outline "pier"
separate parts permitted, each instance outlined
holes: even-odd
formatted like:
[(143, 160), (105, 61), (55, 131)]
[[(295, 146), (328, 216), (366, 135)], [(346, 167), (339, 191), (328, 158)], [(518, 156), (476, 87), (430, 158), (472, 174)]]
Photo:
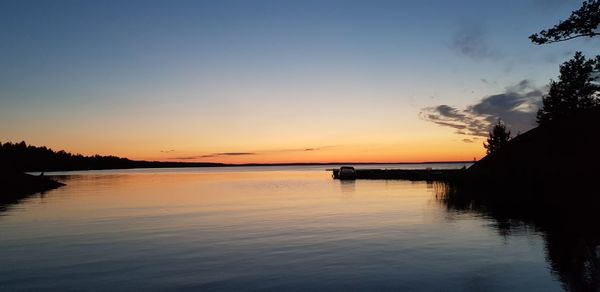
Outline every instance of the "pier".
[(395, 179), (417, 181), (450, 181), (455, 180), (461, 176), (465, 171), (465, 169), (354, 169), (354, 174), (349, 176), (347, 175), (340, 177), (340, 169), (327, 169), (327, 171), (332, 171), (332, 177), (335, 179), (379, 179), (390, 180)]

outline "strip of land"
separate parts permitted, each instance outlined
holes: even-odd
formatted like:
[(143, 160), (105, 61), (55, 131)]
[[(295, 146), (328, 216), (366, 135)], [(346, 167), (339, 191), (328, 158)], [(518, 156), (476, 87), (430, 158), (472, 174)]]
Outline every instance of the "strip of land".
[[(450, 181), (455, 180), (465, 173), (465, 169), (354, 169), (354, 175), (350, 178), (355, 179), (398, 179), (416, 181)], [(340, 177), (340, 169), (329, 169), (332, 173), (333, 179), (344, 179), (344, 177)]]

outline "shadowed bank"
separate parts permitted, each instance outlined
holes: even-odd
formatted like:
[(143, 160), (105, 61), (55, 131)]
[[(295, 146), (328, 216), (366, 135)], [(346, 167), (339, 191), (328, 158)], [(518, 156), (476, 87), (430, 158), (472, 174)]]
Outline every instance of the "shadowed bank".
[(56, 181), (42, 175), (35, 176), (12, 170), (0, 169), (0, 212), (5, 211), (9, 205), (15, 204), (31, 195), (38, 193), (42, 193), (65, 185), (63, 183)]

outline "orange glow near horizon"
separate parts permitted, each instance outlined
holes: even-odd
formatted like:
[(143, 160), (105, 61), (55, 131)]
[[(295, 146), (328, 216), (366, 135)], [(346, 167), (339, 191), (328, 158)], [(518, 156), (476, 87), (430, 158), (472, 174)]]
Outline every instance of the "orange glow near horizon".
[(101, 115), (96, 111), (89, 115), (77, 110), (69, 110), (73, 115), (56, 115), (50, 124), (18, 117), (14, 117), (20, 128), (6, 128), (0, 137), (1, 142), (18, 142), (23, 140), (32, 145), (49, 147), (56, 151), (60, 150), (85, 155), (112, 155), (138, 160), (182, 162), (212, 162), (234, 164), (361, 162), (389, 163), (394, 162), (465, 161), (481, 158), (485, 152), (482, 145), (483, 139), (457, 134), (452, 130), (420, 119), (414, 109), (408, 107), (393, 110), (377, 105), (369, 107), (330, 104), (304, 113), (289, 107), (274, 107), (271, 103), (257, 109), (249, 105), (243, 111), (236, 109), (220, 109), (220, 114), (203, 109), (196, 112), (192, 106), (183, 109), (145, 103), (127, 110), (137, 110), (136, 115), (113, 114), (109, 117)]
[[(264, 164), (289, 163), (323, 163), (346, 162), (366, 163), (421, 162), (444, 161), (470, 161), (481, 158), (485, 153), (481, 138), (471, 143), (465, 143), (454, 135), (448, 137), (402, 141), (379, 141), (371, 144), (350, 143), (350, 141), (337, 145), (311, 143), (295, 145), (291, 144), (283, 145), (247, 145), (220, 147), (203, 147), (200, 143), (196, 145), (187, 145), (169, 147), (162, 149), (151, 144), (135, 143), (128, 143), (124, 146), (118, 143), (106, 145), (100, 143), (92, 144), (65, 143), (43, 144), (36, 141), (25, 141), (29, 144), (39, 146), (48, 146), (56, 151), (60, 150), (87, 155), (112, 155), (137, 160), (180, 162), (210, 162), (232, 164), (247, 164), (251, 163)], [(326, 145), (313, 147), (309, 145)]]
[(378, 146), (361, 145), (343, 146), (337, 146), (319, 149), (277, 150), (242, 153), (189, 155), (178, 155), (174, 153), (162, 157), (139, 157), (145, 160), (156, 160), (180, 162), (214, 162), (235, 164), (258, 163), (318, 163), (341, 162), (355, 162), (359, 163), (372, 162), (378, 163), (401, 162), (459, 161), (468, 161), (481, 158), (484, 154), (483, 147), (478, 143), (473, 143), (475, 147), (466, 147), (448, 143), (441, 148), (440, 145), (428, 144)]

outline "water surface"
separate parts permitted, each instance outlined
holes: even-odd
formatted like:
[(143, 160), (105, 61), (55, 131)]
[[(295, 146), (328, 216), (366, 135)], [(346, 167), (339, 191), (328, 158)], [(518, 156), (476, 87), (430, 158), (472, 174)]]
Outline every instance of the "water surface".
[(67, 186), (28, 199), (0, 214), (0, 290), (177, 290), (184, 289), (208, 291), (215, 290), (378, 290), (445, 291), (460, 290), (483, 291), (562, 291), (562, 286), (546, 260), (544, 236), (533, 228), (523, 228), (509, 234), (499, 232), (497, 221), (481, 214), (450, 209), (437, 196), (436, 185), (423, 182), (362, 180), (346, 182), (332, 179), (325, 166), (296, 166), (292, 167), (262, 167), (72, 172), (59, 175)]

